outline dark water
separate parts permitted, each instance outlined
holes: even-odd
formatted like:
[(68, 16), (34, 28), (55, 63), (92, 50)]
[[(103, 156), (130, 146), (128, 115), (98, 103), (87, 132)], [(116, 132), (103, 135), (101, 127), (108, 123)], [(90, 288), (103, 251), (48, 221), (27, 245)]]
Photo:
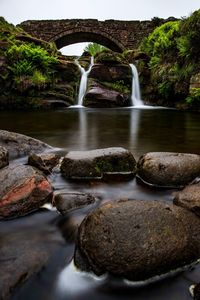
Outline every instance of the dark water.
[[(199, 141), (200, 119), (199, 114), (166, 109), (146, 109), (128, 108), (126, 109), (70, 109), (58, 111), (40, 112), (20, 112), (16, 113), (8, 112), (0, 112), (0, 128), (25, 134), (39, 139), (53, 146), (64, 149), (64, 151), (73, 150), (84, 150), (108, 147), (123, 147), (131, 150), (137, 160), (145, 152), (156, 151), (187, 152), (200, 154)], [(14, 300), (36, 299), (40, 300), (84, 300), (88, 299), (107, 300), (190, 300), (189, 287), (192, 283), (200, 281), (200, 267), (184, 272), (170, 278), (145, 286), (135, 288), (122, 282), (116, 282), (110, 279), (96, 279), (75, 271), (69, 261), (69, 257), (73, 256), (73, 231), (91, 208), (80, 210), (69, 215), (65, 225), (69, 233), (66, 237), (66, 248), (62, 249), (51, 258), (47, 267), (30, 279), (24, 286), (17, 290), (13, 297)], [(173, 190), (159, 190), (147, 187), (135, 180), (123, 183), (114, 183), (110, 184), (93, 182), (80, 184), (67, 182), (58, 176), (52, 180), (56, 189), (67, 188), (71, 190), (96, 193), (102, 197), (102, 202), (118, 198), (127, 198), (147, 200), (156, 199), (166, 201), (172, 201), (173, 195)], [(26, 220), (23, 225), (26, 227)]]
[(83, 150), (116, 146), (121, 146), (131, 150), (134, 154), (136, 158), (144, 153), (152, 151), (173, 151), (199, 153), (199, 139), (200, 119), (198, 114), (166, 109), (101, 109), (97, 110), (89, 109), (67, 109), (67, 110), (47, 112), (4, 113), (0, 112), (0, 128), (26, 134), (44, 141), (56, 147), (66, 148), (68, 150)]

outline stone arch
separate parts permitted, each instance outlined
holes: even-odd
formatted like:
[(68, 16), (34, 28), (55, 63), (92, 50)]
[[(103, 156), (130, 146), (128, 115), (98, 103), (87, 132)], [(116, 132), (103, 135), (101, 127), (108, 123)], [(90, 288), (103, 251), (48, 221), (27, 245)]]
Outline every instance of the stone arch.
[(58, 49), (62, 49), (61, 48), (75, 43), (86, 42), (95, 42), (100, 44), (116, 52), (123, 52), (124, 48), (124, 47), (121, 42), (118, 41), (107, 33), (102, 31), (100, 32), (94, 29), (88, 28), (84, 28), (84, 31), (80, 28), (73, 28), (71, 29), (66, 31), (60, 32), (60, 33), (53, 36), (50, 41), (56, 42), (55, 43)]

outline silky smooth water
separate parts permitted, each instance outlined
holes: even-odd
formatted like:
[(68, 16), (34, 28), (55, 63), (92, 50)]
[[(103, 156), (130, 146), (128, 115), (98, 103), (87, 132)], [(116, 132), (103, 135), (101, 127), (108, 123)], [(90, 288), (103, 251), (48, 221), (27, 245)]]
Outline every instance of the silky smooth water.
[[(66, 152), (70, 150), (84, 150), (108, 147), (123, 147), (129, 149), (137, 160), (142, 154), (152, 151), (163, 151), (195, 153), (200, 154), (200, 144), (199, 140), (200, 124), (199, 114), (190, 112), (183, 112), (171, 109), (159, 108), (140, 109), (135, 107), (120, 109), (99, 109), (73, 108), (55, 111), (37, 112), (0, 112), (0, 128), (25, 134), (41, 140)], [(35, 299), (40, 300), (48, 299), (61, 300), (85, 300), (89, 299), (106, 300), (190, 300), (189, 287), (192, 283), (200, 281), (200, 266), (155, 283), (141, 287), (135, 287), (129, 286), (122, 281), (115, 281), (111, 278), (95, 278), (74, 270), (72, 261), (74, 246), (73, 234), (75, 229), (87, 213), (95, 207), (91, 206), (71, 213), (67, 216), (65, 227), (66, 246), (53, 256), (46, 267), (38, 274), (29, 279), (13, 296), (13, 300)], [(128, 182), (106, 183), (90, 182), (86, 183), (68, 182), (59, 175), (55, 178), (51, 178), (54, 184), (55, 189), (67, 188), (69, 190), (95, 193), (101, 196), (103, 202), (120, 198), (125, 198), (147, 200), (158, 200), (171, 202), (173, 197), (173, 190), (156, 189), (148, 187), (134, 179)], [(27, 230), (28, 217), (14, 221), (22, 224), (19, 230)], [(6, 227), (12, 229), (12, 221), (6, 221)], [(0, 235), (5, 234), (2, 226), (0, 226)], [(39, 215), (41, 222), (43, 217)]]
[(80, 65), (78, 61), (76, 61), (79, 68), (81, 72), (81, 77), (79, 90), (78, 97), (78, 105), (80, 108), (83, 104), (83, 99), (87, 88), (87, 84), (88, 76), (91, 70), (94, 63), (94, 57), (91, 57), (91, 60), (88, 70), (86, 70)]
[(0, 128), (29, 135), (32, 137), (37, 138), (53, 146), (63, 148), (67, 150), (85, 150), (99, 148), (120, 146), (131, 150), (136, 158), (147, 152), (154, 151), (170, 151), (181, 152), (200, 153), (199, 130), (200, 132), (200, 118), (198, 113), (186, 112), (168, 109), (140, 109), (135, 108), (113, 109), (89, 109), (83, 108), (79, 109), (73, 108), (63, 110), (40, 112), (0, 112)]
[(131, 69), (132, 73), (132, 92), (131, 96), (132, 106), (143, 106), (144, 104), (141, 98), (141, 96), (140, 85), (138, 72), (136, 66), (134, 64), (130, 64)]

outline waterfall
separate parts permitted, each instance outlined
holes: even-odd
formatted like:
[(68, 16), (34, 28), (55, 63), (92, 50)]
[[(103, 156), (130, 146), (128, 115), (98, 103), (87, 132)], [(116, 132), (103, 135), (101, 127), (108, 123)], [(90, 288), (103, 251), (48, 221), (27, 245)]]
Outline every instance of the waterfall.
[(139, 82), (139, 78), (136, 66), (134, 64), (130, 64), (130, 65), (132, 72), (132, 92), (131, 96), (132, 106), (142, 106), (144, 105), (142, 100), (141, 99), (140, 87)]
[(87, 87), (87, 82), (88, 76), (94, 63), (94, 57), (91, 57), (91, 59), (89, 67), (87, 71), (79, 64), (78, 59), (76, 62), (78, 65), (81, 72), (81, 77), (79, 89), (78, 100), (78, 106), (82, 106), (83, 104), (83, 100)]

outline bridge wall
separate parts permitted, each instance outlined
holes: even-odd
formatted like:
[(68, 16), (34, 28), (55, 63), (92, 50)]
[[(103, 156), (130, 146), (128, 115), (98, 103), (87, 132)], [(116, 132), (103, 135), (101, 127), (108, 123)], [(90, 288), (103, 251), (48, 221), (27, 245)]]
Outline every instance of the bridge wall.
[(99, 21), (95, 19), (68, 19), (64, 20), (42, 20), (26, 21), (20, 24), (19, 24), (22, 28), (33, 36), (44, 40), (50, 42), (54, 41), (59, 49), (63, 47), (74, 43), (90, 41), (100, 43), (106, 46), (115, 51), (122, 51), (125, 49), (133, 49), (137, 47), (143, 38), (149, 34), (156, 26), (155, 22), (149, 21), (121, 21), (113, 20)]

